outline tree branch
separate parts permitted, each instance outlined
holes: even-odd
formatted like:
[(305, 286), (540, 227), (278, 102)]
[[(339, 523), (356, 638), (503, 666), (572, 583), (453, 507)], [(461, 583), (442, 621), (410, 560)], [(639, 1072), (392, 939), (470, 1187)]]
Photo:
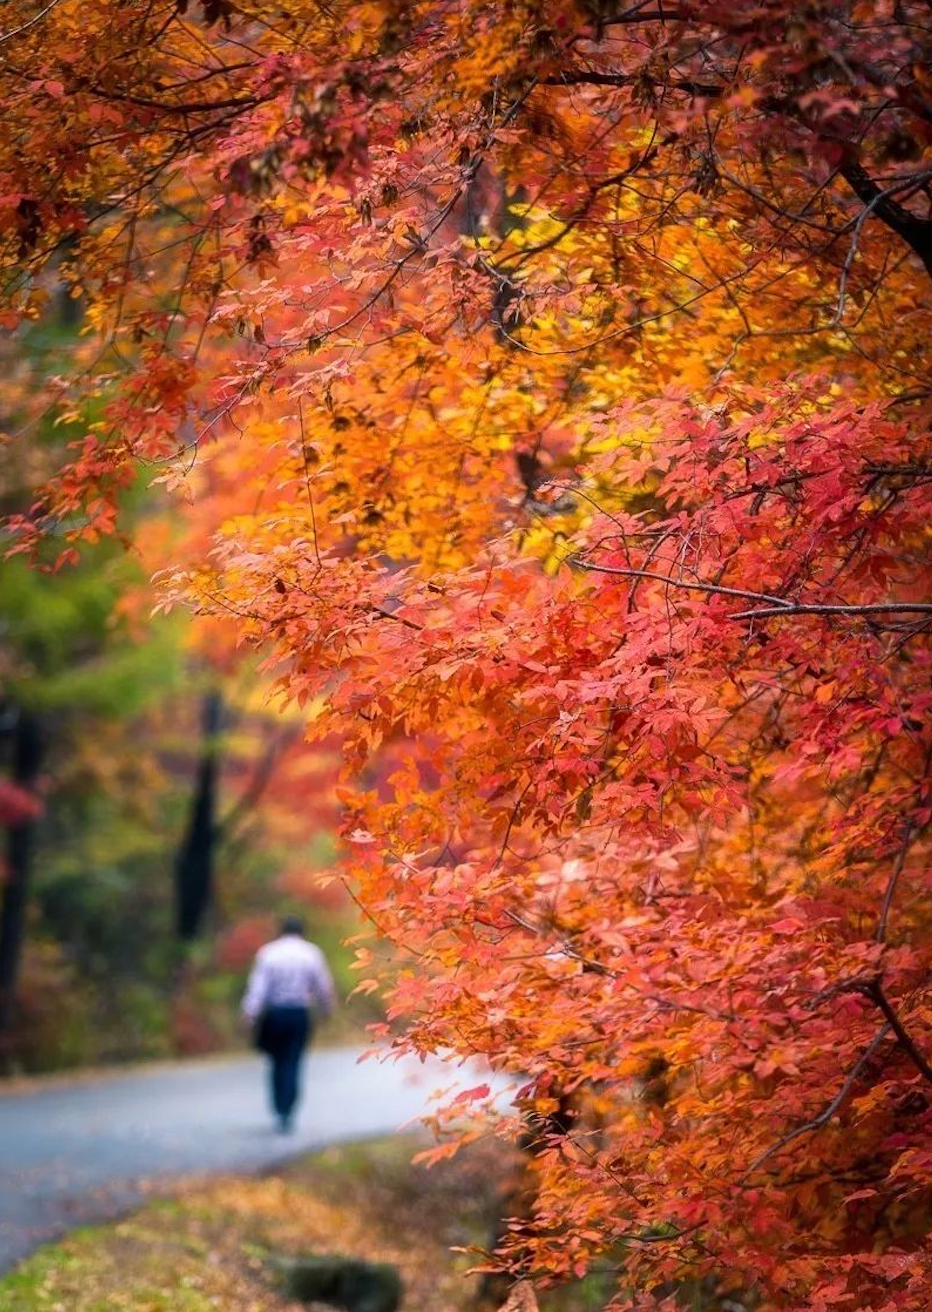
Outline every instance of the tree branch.
[(858, 981), (851, 987), (870, 999), (881, 1011), (901, 1046), (926, 1081), (932, 1085), (932, 1068), (912, 1039), (883, 990), (879, 979), (865, 981)]
[(650, 579), (680, 589), (765, 603), (761, 608), (733, 613), (729, 618), (733, 620), (757, 619), (783, 615), (813, 614), (818, 615), (864, 615), (894, 613), (932, 614), (932, 602), (883, 602), (860, 604), (800, 603), (773, 594), (733, 588), (708, 582), (681, 579), (649, 570), (601, 565), (576, 558), (572, 562), (585, 571), (638, 579)]
[(882, 1026), (878, 1033), (849, 1071), (838, 1092), (824, 1110), (811, 1120), (791, 1131), (756, 1158), (741, 1177), (739, 1183), (743, 1183), (750, 1176), (755, 1173), (766, 1160), (798, 1138), (807, 1133), (816, 1131), (829, 1122), (850, 1092), (862, 1071), (886, 1037), (892, 1027), (889, 1022)]
[(288, 729), (275, 736), (258, 763), (247, 787), (216, 827), (216, 836), (219, 841), (228, 842), (235, 838), (237, 828), (247, 814), (257, 806), (271, 781), (281, 752), (298, 737), (302, 730), (298, 727)]
[(617, 576), (658, 581), (681, 589), (734, 597), (754, 601), (772, 603), (778, 610), (791, 607), (793, 603), (771, 594), (731, 588), (726, 586), (699, 581), (682, 580), (656, 572), (641, 569), (607, 566), (585, 561), (578, 558), (572, 562), (585, 571)]
[(904, 868), (906, 859), (917, 831), (913, 821), (909, 821), (906, 826), (904, 838), (897, 855), (884, 895), (876, 935), (876, 941), (880, 943), (884, 941), (889, 914), (898, 882)]
[[(559, 74), (544, 80), (543, 85), (560, 86), (588, 85), (618, 88), (629, 86), (642, 80), (642, 74), (628, 74), (605, 72), (594, 70), (578, 70)], [(687, 79), (667, 79), (657, 78), (651, 80), (651, 85), (659, 89), (668, 88), (685, 92), (696, 97), (720, 98), (724, 91), (720, 85), (700, 83)]]
[(915, 178), (898, 184), (892, 188), (883, 189), (870, 177), (858, 160), (852, 158), (843, 162), (839, 167), (839, 173), (867, 208), (864, 218), (872, 212), (905, 241), (919, 258), (928, 274), (932, 277), (932, 220), (922, 219), (891, 198), (895, 194), (928, 179), (929, 170), (916, 174)]
[[(908, 855), (914, 841), (926, 826), (918, 824), (915, 819), (909, 819), (906, 824), (902, 842), (886, 887), (875, 937), (878, 943), (882, 943), (885, 938), (887, 923), (894, 895)], [(932, 760), (932, 743), (924, 755), (920, 785), (916, 800), (919, 807), (928, 802), (924, 794), (924, 785)]]
[(799, 604), (786, 601), (779, 606), (735, 613), (729, 617), (734, 620), (765, 618), (781, 615), (799, 615), (803, 614), (826, 615), (849, 615), (853, 616), (892, 613), (910, 613), (925, 614), (932, 613), (932, 603), (913, 603), (903, 602), (856, 604), (803, 603)]

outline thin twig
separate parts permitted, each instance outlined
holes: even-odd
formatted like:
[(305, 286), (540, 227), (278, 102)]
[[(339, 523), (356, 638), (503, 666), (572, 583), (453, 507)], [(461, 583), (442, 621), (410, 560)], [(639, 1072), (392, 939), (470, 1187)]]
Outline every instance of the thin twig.
[(33, 26), (39, 22), (60, 3), (60, 0), (52, 0), (49, 4), (31, 19), (20, 26), (6, 33), (0, 35), (0, 44), (3, 44), (33, 27)]
[(638, 579), (651, 579), (679, 589), (770, 603), (762, 608), (737, 612), (728, 617), (734, 620), (757, 619), (785, 615), (813, 614), (818, 615), (862, 615), (896, 613), (910, 613), (923, 614), (932, 613), (932, 602), (882, 602), (862, 604), (798, 603), (776, 595), (733, 588), (710, 582), (687, 580), (647, 570), (596, 564), (577, 557), (573, 563), (585, 571)]
[(885, 892), (875, 938), (878, 943), (882, 943), (885, 937), (888, 918), (894, 894), (916, 831), (914, 823), (911, 819), (906, 826), (904, 837), (896, 858)]
[(775, 595), (739, 589), (705, 582), (683, 580), (655, 572), (641, 569), (607, 566), (576, 559), (573, 564), (586, 571), (639, 579), (650, 579), (683, 589), (719, 595), (731, 596), (747, 600), (769, 602), (780, 608), (789, 608), (794, 604)]
[(932, 613), (932, 603), (924, 602), (911, 603), (901, 602), (859, 604), (848, 604), (810, 603), (796, 604), (785, 601), (778, 606), (739, 612), (729, 616), (733, 620), (756, 619), (784, 615), (862, 615), (892, 613), (908, 613), (927, 614)]

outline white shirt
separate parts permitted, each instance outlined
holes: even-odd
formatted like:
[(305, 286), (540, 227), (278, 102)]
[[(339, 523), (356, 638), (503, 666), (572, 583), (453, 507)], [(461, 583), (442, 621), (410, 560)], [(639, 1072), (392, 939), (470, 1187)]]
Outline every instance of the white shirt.
[(296, 934), (287, 934), (263, 946), (257, 954), (242, 1003), (243, 1014), (250, 1020), (255, 1021), (265, 1008), (272, 1006), (312, 1006), (319, 1014), (326, 1015), (332, 1011), (335, 999), (334, 985), (323, 954), (319, 947)]

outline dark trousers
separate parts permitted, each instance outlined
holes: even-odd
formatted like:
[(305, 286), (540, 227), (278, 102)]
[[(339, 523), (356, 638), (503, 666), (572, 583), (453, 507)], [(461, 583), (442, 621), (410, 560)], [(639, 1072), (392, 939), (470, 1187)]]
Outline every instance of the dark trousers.
[(301, 1060), (312, 1031), (308, 1008), (297, 1006), (269, 1007), (262, 1016), (259, 1039), (260, 1045), (270, 1058), (270, 1078), (272, 1103), (276, 1115), (283, 1120), (290, 1117), (298, 1100)]

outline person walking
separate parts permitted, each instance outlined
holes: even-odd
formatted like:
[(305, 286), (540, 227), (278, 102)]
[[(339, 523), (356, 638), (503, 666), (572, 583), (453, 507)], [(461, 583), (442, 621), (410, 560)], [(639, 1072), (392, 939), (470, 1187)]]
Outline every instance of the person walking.
[(300, 1093), (300, 1070), (304, 1050), (312, 1036), (315, 1020), (324, 1018), (332, 1012), (335, 1000), (333, 981), (322, 950), (306, 938), (304, 924), (298, 917), (288, 916), (281, 923), (279, 937), (264, 945), (256, 955), (242, 1003), (242, 1012), (252, 1030), (256, 1046), (269, 1056), (271, 1101), (280, 1131), (286, 1133), (292, 1128), (294, 1112)]

